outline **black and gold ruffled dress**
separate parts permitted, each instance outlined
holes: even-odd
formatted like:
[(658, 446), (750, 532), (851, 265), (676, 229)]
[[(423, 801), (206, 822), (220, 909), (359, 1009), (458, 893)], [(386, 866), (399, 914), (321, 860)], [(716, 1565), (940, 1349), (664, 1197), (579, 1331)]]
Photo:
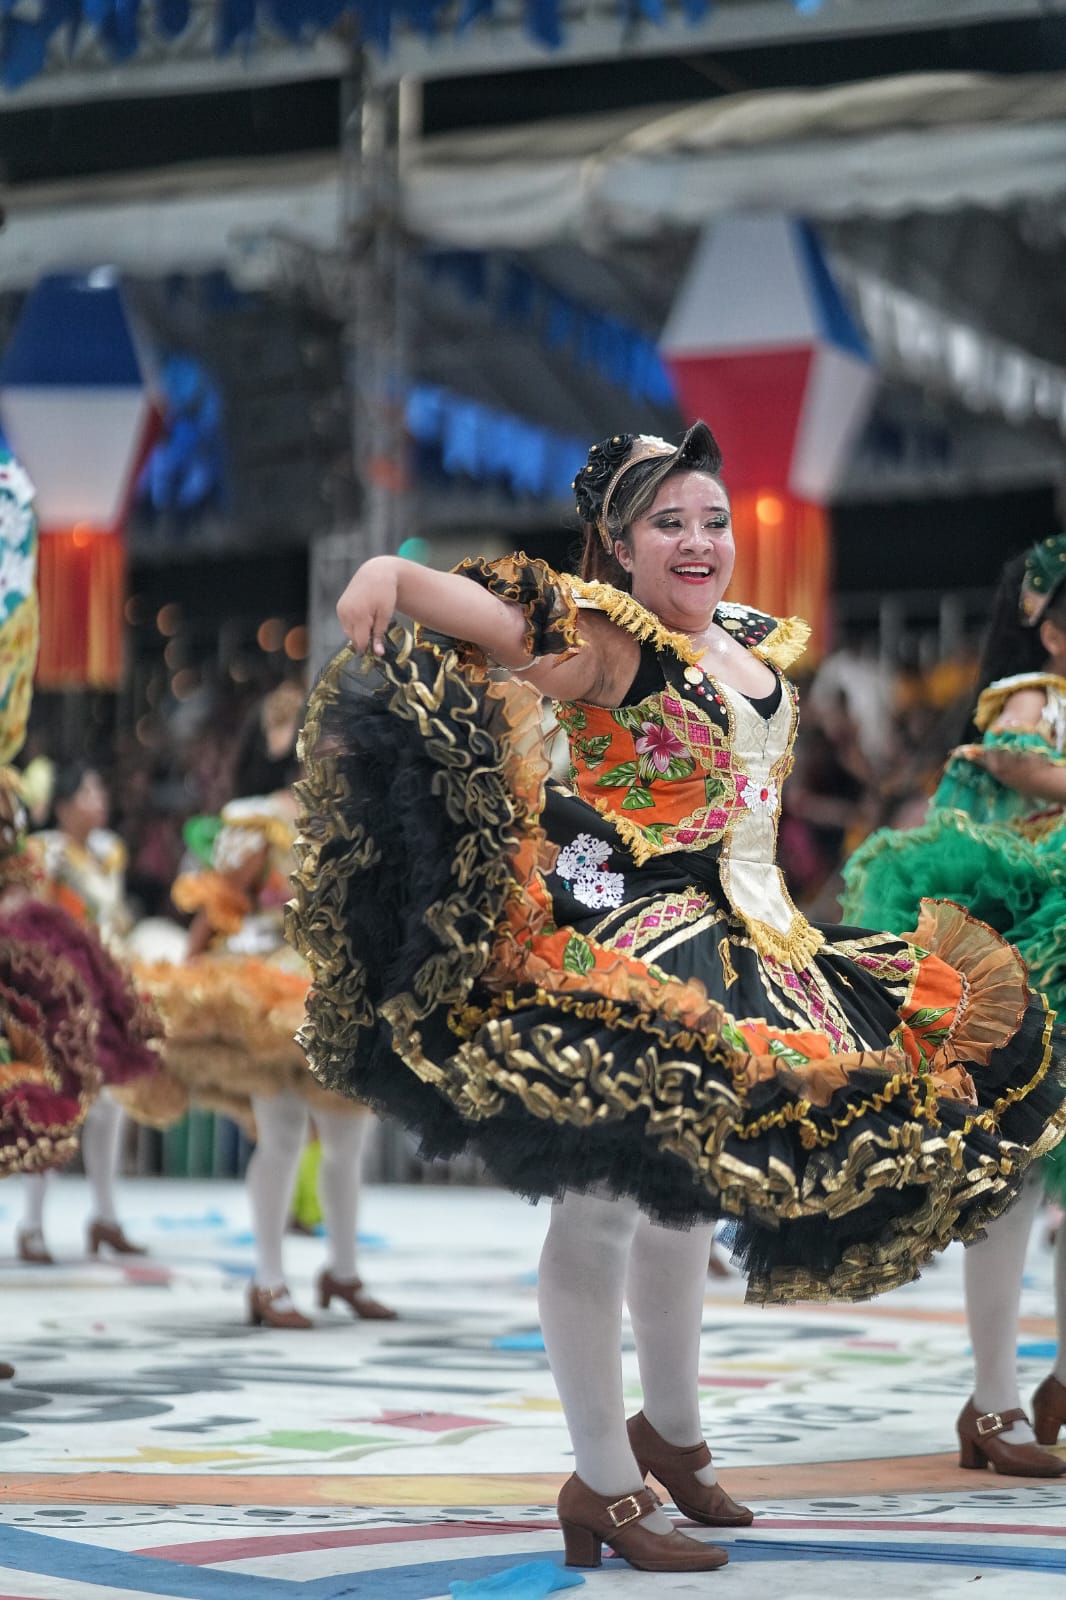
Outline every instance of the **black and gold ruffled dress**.
[(394, 629), (382, 659), (342, 651), (315, 687), (304, 732), (301, 836), (287, 931), (313, 971), (303, 1041), (319, 1081), (402, 1118), (434, 1157), (475, 1150), (507, 1187), (532, 1197), (602, 1185), (670, 1223), (734, 1216), (754, 1299), (865, 1297), (912, 1278), (923, 1260), (954, 1237), (968, 1238), (1009, 1203), (1031, 1158), (1056, 1144), (1066, 1126), (1064, 1043), (1015, 950), (951, 902), (923, 902), (917, 929), (903, 937), (851, 928), (815, 929), (795, 909), (774, 859), (781, 786), (791, 766), (797, 696), (782, 673), (804, 648), (805, 626), (722, 604), (716, 619), (776, 671), (779, 684), (766, 704), (755, 702), (700, 670), (691, 645), (621, 592), (520, 559), (459, 569), (525, 610), (531, 655), (571, 648), (578, 607), (598, 608), (641, 641), (640, 667), (622, 706), (556, 705), (569, 746), (570, 786), (547, 781), (538, 696), (511, 676), (500, 682), (468, 652)]

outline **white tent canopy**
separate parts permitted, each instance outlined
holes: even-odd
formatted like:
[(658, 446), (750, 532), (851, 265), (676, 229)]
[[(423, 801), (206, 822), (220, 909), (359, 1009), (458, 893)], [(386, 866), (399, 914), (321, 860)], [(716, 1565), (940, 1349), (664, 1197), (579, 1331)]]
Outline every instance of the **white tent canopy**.
[[(816, 220), (955, 209), (966, 204), (996, 209), (1031, 198), (1058, 203), (1066, 196), (1066, 73), (1001, 77), (962, 73), (912, 75), (819, 90), (745, 94), (659, 110), (645, 108), (424, 139), (407, 153), (403, 197), (404, 221), (422, 238), (459, 247), (526, 248), (568, 236), (604, 244), (613, 238), (651, 237), (664, 229), (697, 226), (723, 210), (785, 208)], [(0, 259), (0, 287), (25, 284), (50, 267), (107, 257), (123, 268), (169, 270), (224, 265), (247, 252), (247, 237), (273, 228), (298, 233), (319, 247), (337, 244), (341, 209), (339, 157), (329, 156), (206, 164), (139, 175), (17, 188), (8, 195), (8, 226)]]
[[(969, 73), (911, 75), (825, 89), (736, 95), (679, 107), (628, 111), (423, 139), (405, 152), (402, 204), (405, 225), (429, 243), (464, 248), (589, 252), (607, 258), (630, 247), (663, 248), (663, 281), (676, 279), (692, 233), (714, 215), (738, 209), (788, 210), (822, 222), (847, 261), (846, 235), (863, 217), (891, 222), (918, 214), (925, 229), (951, 230), (966, 207), (1005, 213), (1004, 228), (1014, 229), (1019, 206), (1037, 208), (1066, 251), (1066, 73), (1005, 77)], [(293, 257), (289, 239), (344, 275), (340, 242), (344, 176), (338, 155), (326, 155), (205, 164), (15, 189), (7, 197), (8, 223), (0, 250), (0, 287), (25, 287), (46, 271), (106, 263), (140, 276), (225, 267), (244, 285), (275, 283)], [(975, 414), (1038, 424), (1041, 462), (1066, 426), (1066, 353), (1053, 362), (1034, 360), (1045, 348), (1014, 328), (992, 340), (994, 300), (955, 309), (953, 320), (923, 303), (930, 277), (917, 281), (904, 251), (887, 299), (869, 271), (851, 275), (869, 333), (884, 369), (953, 400)], [(1061, 254), (1044, 264), (1055, 275)]]

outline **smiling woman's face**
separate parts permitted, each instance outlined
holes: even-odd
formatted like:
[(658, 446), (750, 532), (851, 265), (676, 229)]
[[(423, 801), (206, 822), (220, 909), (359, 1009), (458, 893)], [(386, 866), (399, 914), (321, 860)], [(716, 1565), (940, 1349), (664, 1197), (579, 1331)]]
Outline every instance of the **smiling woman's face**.
[(630, 573), (633, 597), (674, 629), (699, 630), (708, 624), (731, 579), (735, 558), (729, 498), (722, 484), (708, 473), (684, 470), (666, 478), (649, 509), (633, 521), (628, 540), (616, 541), (615, 552), (620, 564)]

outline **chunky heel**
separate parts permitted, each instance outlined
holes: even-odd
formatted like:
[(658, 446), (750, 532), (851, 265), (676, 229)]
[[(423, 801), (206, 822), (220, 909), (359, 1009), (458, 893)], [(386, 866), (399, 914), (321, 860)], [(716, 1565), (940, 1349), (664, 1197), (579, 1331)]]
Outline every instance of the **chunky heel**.
[(570, 1567), (589, 1568), (599, 1568), (602, 1563), (602, 1539), (594, 1532), (584, 1527), (561, 1520), (560, 1525), (564, 1542), (565, 1564)]
[(1034, 1478), (1061, 1478), (1066, 1476), (1066, 1463), (1039, 1445), (1030, 1443), (1012, 1444), (1001, 1437), (1017, 1422), (1028, 1422), (1026, 1414), (1021, 1408), (978, 1414), (971, 1399), (958, 1418), (957, 1427), (960, 1448), (959, 1461), (961, 1468), (982, 1469), (989, 1466), (998, 1473), (1011, 1476)]
[(396, 1320), (397, 1313), (365, 1292), (361, 1279), (344, 1280), (336, 1278), (327, 1268), (319, 1276), (317, 1285), (320, 1309), (328, 1309), (335, 1296), (349, 1306), (355, 1317), (364, 1320)]
[(1034, 1394), (1032, 1403), (1034, 1432), (1041, 1446), (1056, 1446), (1061, 1427), (1066, 1425), (1066, 1386), (1050, 1373), (1043, 1381)]
[(248, 1304), (248, 1321), (250, 1325), (292, 1330), (308, 1329), (313, 1326), (312, 1322), (292, 1305), (287, 1286), (281, 1285), (276, 1290), (253, 1285), (249, 1285)]
[(590, 1568), (600, 1566), (602, 1544), (607, 1543), (615, 1554), (640, 1571), (689, 1572), (713, 1570), (726, 1564), (728, 1557), (726, 1550), (696, 1541), (674, 1529), (665, 1534), (654, 1532), (643, 1525), (643, 1520), (662, 1504), (647, 1487), (612, 1500), (597, 1494), (574, 1473), (563, 1485), (558, 1498), (559, 1523), (564, 1540), (566, 1566)]

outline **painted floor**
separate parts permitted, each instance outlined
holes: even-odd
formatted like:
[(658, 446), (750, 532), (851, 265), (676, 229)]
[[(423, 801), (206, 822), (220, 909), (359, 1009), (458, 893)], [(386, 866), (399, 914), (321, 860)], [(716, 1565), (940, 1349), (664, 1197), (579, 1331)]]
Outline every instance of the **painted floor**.
[[(131, 1263), (86, 1261), (81, 1243), (88, 1197), (80, 1178), (55, 1179), (46, 1223), (57, 1266), (31, 1269), (12, 1259), (18, 1180), (0, 1185), (0, 1353), (18, 1367), (15, 1380), (0, 1384), (0, 1600), (451, 1600), (452, 1589), (533, 1563), (562, 1577), (554, 1495), (570, 1468), (567, 1439), (536, 1326), (535, 1267), (547, 1213), (491, 1189), (379, 1186), (365, 1194), (360, 1265), (369, 1288), (402, 1312), (395, 1324), (354, 1323), (346, 1313), (316, 1311), (313, 1331), (280, 1333), (248, 1328), (244, 1308), (251, 1258), (246, 1200), (239, 1184), (134, 1180), (122, 1186), (124, 1222), (152, 1253)], [(782, 1600), (848, 1600), (874, 1590), (879, 1600), (1048, 1599), (1066, 1594), (1066, 1488), (961, 1471), (952, 1452), (954, 1419), (969, 1391), (968, 1347), (961, 1312), (960, 1251), (951, 1250), (922, 1281), (866, 1307), (746, 1309), (740, 1280), (708, 1279), (701, 1375), (705, 1427), (724, 1483), (758, 1511), (754, 1528), (712, 1536), (731, 1551), (727, 1568), (705, 1575), (645, 1575), (611, 1559), (571, 1591), (599, 1600), (706, 1595)], [(1033, 1233), (1020, 1350), (1028, 1395), (1054, 1355), (1050, 1256), (1039, 1233)], [(324, 1242), (295, 1236), (286, 1243), (289, 1284), (310, 1313)], [(623, 1365), (634, 1410), (640, 1404), (635, 1358), (628, 1340)], [(512, 1579), (498, 1600), (527, 1600)]]

